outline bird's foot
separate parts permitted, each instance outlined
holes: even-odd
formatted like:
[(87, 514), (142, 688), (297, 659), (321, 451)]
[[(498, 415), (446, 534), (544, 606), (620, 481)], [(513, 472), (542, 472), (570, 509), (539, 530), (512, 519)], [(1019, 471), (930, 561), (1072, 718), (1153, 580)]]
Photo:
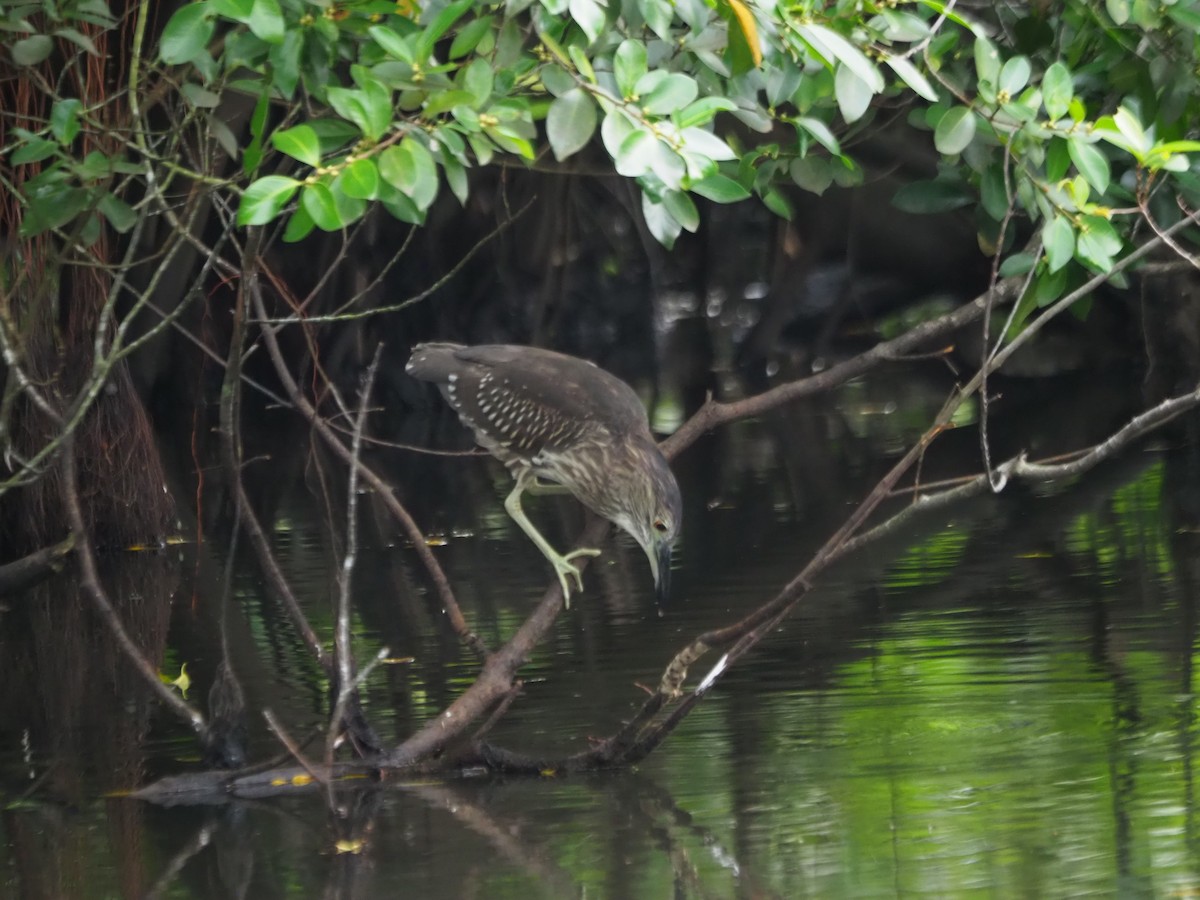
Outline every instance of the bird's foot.
[(600, 549), (583, 548), (574, 550), (564, 555), (555, 554), (550, 560), (555, 569), (562, 587), (565, 607), (569, 608), (570, 587), (567, 576), (573, 576), (578, 591), (583, 591), (582, 575), (579, 569), (570, 561), (575, 558), (583, 556), (592, 557), (600, 556)]

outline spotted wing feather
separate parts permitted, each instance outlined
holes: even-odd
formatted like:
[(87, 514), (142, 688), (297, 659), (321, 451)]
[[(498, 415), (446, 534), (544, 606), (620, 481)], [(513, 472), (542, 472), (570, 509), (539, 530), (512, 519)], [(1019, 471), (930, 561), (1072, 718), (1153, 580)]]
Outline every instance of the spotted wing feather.
[(543, 452), (559, 453), (602, 433), (618, 438), (635, 433), (649, 433), (645, 412), (635, 393), (624, 382), (586, 361), (545, 350), (512, 345), (484, 345), (469, 347), (453, 344), (422, 344), (415, 348), (407, 370), (415, 377), (436, 383), (452, 407), (475, 432), (478, 441), (502, 459), (530, 459)]

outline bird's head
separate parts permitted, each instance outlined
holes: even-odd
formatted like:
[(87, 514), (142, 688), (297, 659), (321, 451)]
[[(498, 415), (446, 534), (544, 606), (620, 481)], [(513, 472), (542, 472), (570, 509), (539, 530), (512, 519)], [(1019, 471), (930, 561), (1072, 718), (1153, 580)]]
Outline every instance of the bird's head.
[(654, 445), (639, 453), (639, 464), (634, 466), (635, 475), (624, 482), (628, 487), (622, 508), (611, 518), (635, 539), (646, 553), (655, 581), (659, 603), (665, 602), (669, 594), (673, 543), (681, 527), (682, 503), (679, 487), (667, 462)]

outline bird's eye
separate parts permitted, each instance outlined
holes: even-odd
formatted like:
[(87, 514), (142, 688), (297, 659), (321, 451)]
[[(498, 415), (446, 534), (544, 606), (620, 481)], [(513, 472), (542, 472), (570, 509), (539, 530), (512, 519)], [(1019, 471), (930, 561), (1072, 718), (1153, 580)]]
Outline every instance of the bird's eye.
[(662, 533), (666, 532), (668, 529), (667, 523), (661, 518), (656, 518), (653, 522), (653, 527), (657, 532)]

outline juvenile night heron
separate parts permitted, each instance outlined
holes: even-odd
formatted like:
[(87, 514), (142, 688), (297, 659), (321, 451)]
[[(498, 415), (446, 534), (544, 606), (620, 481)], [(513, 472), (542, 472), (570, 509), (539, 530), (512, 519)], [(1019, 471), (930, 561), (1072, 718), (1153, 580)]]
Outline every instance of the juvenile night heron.
[(504, 503), (509, 514), (554, 566), (569, 605), (569, 575), (582, 591), (582, 575), (571, 559), (600, 554), (598, 549), (579, 549), (560, 555), (525, 516), (521, 504), (521, 494), (568, 490), (584, 505), (627, 531), (646, 552), (661, 603), (668, 595), (672, 544), (680, 525), (682, 505), (678, 484), (651, 435), (645, 411), (634, 391), (621, 380), (589, 362), (555, 352), (516, 345), (467, 346), (450, 343), (417, 344), (405, 369), (417, 379), (434, 383), (465, 424), (473, 430), (477, 442), (507, 466), (517, 482)]

